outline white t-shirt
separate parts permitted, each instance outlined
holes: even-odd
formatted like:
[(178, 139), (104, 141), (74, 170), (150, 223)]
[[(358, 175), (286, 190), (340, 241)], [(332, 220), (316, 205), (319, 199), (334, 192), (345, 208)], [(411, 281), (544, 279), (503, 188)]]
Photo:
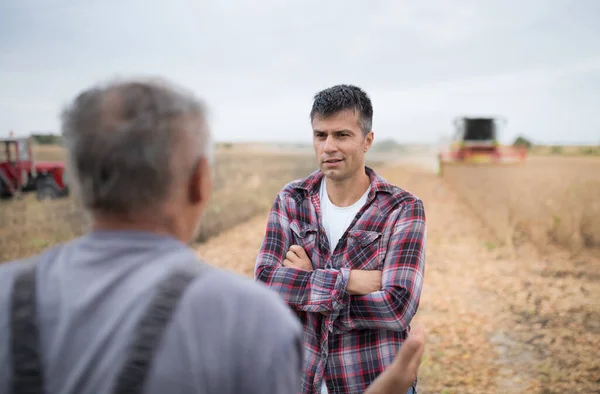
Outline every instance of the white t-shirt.
[[(324, 177), (320, 187), (320, 202), (322, 217), (322, 222), (327, 235), (330, 246), (330, 252), (333, 253), (340, 239), (357, 214), (367, 201), (370, 186), (362, 196), (353, 204), (347, 207), (338, 207), (332, 203), (326, 191), (326, 183)], [(321, 388), (321, 394), (329, 394), (324, 379)]]
[(339, 207), (334, 205), (331, 201), (326, 191), (326, 185), (325, 178), (323, 178), (320, 188), (320, 198), (322, 218), (322, 222), (328, 237), (331, 254), (335, 249), (337, 244), (342, 236), (357, 214), (366, 202), (370, 188), (370, 186), (362, 196), (353, 204), (347, 207)]

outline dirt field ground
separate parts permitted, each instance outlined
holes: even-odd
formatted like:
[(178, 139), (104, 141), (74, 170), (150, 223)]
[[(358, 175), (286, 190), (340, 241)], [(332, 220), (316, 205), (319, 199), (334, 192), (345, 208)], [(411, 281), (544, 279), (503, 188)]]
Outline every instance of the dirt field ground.
[[(389, 181), (418, 195), (425, 203), (428, 221), (428, 241), (424, 292), (416, 320), (427, 325), (428, 345), (420, 376), (420, 393), (600, 393), (600, 366), (597, 355), (600, 344), (600, 250), (597, 243), (600, 231), (598, 175), (600, 171), (600, 160), (592, 158), (534, 157), (523, 167), (508, 167), (500, 169), (461, 167), (445, 168), (443, 178), (437, 177), (431, 166), (421, 166), (428, 161), (416, 158), (385, 167), (372, 163)], [(265, 228), (266, 213), (276, 192), (287, 181), (308, 174), (314, 167), (313, 157), (300, 155), (267, 155), (232, 150), (220, 152), (215, 194), (207, 214), (197, 253), (213, 264), (252, 277), (255, 259)], [(52, 244), (70, 239), (86, 230), (86, 220), (76, 202), (70, 198), (42, 204), (29, 195), (21, 201), (0, 202), (0, 261), (35, 253)], [(43, 159), (62, 159), (62, 153), (51, 148), (43, 148), (40, 152)]]
[[(600, 369), (596, 352), (600, 347), (600, 256), (590, 250), (575, 257), (569, 252), (556, 248), (549, 254), (543, 254), (532, 244), (525, 241), (518, 245), (500, 245), (493, 224), (487, 223), (484, 217), (475, 213), (463, 195), (457, 192), (457, 180), (440, 179), (429, 171), (388, 167), (380, 171), (389, 181), (415, 193), (425, 201), (428, 219), (427, 263), (423, 297), (416, 320), (425, 324), (428, 331), (428, 346), (420, 375), (421, 393), (600, 393)], [(199, 254), (213, 264), (252, 277), (255, 257), (264, 233), (265, 215), (258, 215), (253, 219), (227, 231), (199, 246)]]

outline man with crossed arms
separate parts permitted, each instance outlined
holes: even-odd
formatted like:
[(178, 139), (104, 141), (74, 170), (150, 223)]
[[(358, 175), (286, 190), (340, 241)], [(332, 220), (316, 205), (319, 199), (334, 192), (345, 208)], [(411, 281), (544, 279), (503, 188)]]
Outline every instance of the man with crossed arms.
[[(397, 352), (409, 334), (411, 321), (417, 310), (423, 282), (425, 260), (426, 220), (422, 201), (412, 194), (389, 183), (365, 165), (365, 155), (373, 141), (372, 121), (373, 111), (370, 99), (360, 88), (349, 85), (338, 85), (319, 92), (315, 97), (310, 116), (312, 124), (314, 149), (320, 168), (306, 178), (288, 183), (277, 195), (271, 209), (264, 239), (256, 261), (255, 278), (280, 294), (288, 305), (296, 312), (303, 324), (305, 355), (302, 394), (343, 394), (362, 393), (392, 363)], [(416, 380), (408, 392), (416, 392)]]

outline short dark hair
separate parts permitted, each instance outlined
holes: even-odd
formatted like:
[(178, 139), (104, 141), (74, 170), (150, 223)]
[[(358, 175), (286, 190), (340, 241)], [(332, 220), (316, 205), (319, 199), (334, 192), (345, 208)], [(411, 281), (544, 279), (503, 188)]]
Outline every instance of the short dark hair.
[(368, 95), (360, 88), (353, 85), (341, 84), (322, 90), (315, 95), (310, 117), (311, 121), (317, 116), (322, 118), (326, 118), (344, 110), (352, 110), (359, 113), (359, 117), (358, 123), (364, 135), (368, 134), (372, 128), (373, 109), (371, 101)]

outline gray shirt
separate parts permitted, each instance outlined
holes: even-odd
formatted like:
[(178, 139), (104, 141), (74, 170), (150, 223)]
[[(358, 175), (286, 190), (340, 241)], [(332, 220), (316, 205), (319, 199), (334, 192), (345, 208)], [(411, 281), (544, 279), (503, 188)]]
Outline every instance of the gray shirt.
[[(38, 260), (38, 310), (40, 321), (40, 345), (47, 393), (108, 393), (126, 355), (125, 349), (129, 342), (135, 325), (151, 299), (157, 283), (175, 268), (201, 264), (191, 248), (175, 239), (148, 233), (129, 231), (97, 231), (44, 252)], [(147, 382), (147, 393), (262, 393), (294, 393), (299, 391), (301, 380), (301, 324), (275, 292), (248, 278), (207, 266), (184, 293), (158, 348)], [(0, 265), (0, 394), (9, 394), (11, 370), (9, 331), (10, 293), (15, 273), (25, 262), (15, 261)]]

